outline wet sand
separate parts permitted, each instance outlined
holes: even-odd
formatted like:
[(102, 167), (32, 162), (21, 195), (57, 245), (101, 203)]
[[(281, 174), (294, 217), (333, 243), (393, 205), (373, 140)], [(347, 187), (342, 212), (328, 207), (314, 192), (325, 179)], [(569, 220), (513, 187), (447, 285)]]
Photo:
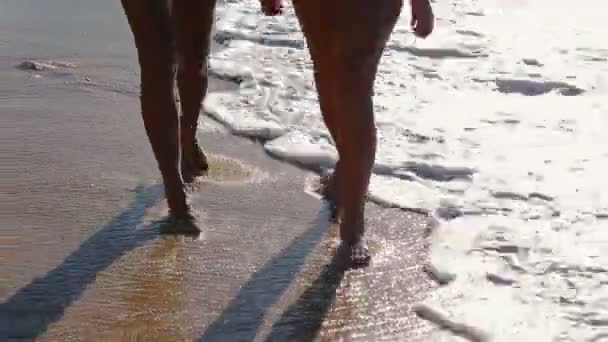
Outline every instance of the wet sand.
[[(608, 322), (608, 242), (608, 214), (607, 179), (603, 173), (608, 164), (608, 136), (604, 133), (608, 123), (608, 52), (606, 45), (605, 1), (587, 0), (584, 7), (578, 3), (543, 0), (527, 1), (466, 0), (433, 3), (436, 21), (434, 33), (427, 39), (415, 39), (410, 26), (411, 13), (406, 3), (383, 54), (373, 92), (378, 144), (369, 194), (377, 202), (432, 214), (440, 224), (435, 230), (430, 262), (444, 284), (420, 305), (421, 313), (438, 327), (427, 341), (450, 341), (457, 339), (504, 341), (606, 341)], [(271, 138), (263, 145), (270, 154), (296, 162), (321, 167), (335, 163), (336, 151), (322, 120), (313, 84), (314, 69), (293, 8), (287, 2), (282, 16), (270, 18), (258, 16), (258, 0), (232, 0), (220, 9), (217, 32), (227, 46), (212, 56), (211, 70), (220, 77), (243, 80), (238, 92), (214, 95), (207, 101), (217, 119), (241, 134)], [(565, 17), (574, 17), (585, 25), (564, 23)]]
[(333, 339), (339, 337), (374, 341), (378, 337), (399, 339), (424, 333), (428, 327), (415, 317), (410, 307), (424, 294), (430, 283), (422, 271), (427, 245), (428, 221), (422, 217), (369, 205), (371, 247), (375, 258), (371, 268), (341, 275), (325, 269), (336, 237), (336, 227), (330, 228), (321, 202), (304, 191), (314, 175), (268, 157), (256, 143), (230, 136), (209, 125), (199, 136), (213, 157), (211, 177), (200, 182), (193, 203), (201, 216), (205, 232), (201, 240), (159, 235), (157, 222), (166, 212), (156, 169), (137, 111), (137, 99), (126, 96), (102, 97), (87, 93), (55, 98), (49, 88), (45, 111), (24, 104), (19, 110), (12, 108), (18, 133), (31, 129), (48, 132), (28, 139), (16, 133), (8, 138), (15, 153), (9, 163), (13, 175), (9, 211), (14, 214), (2, 230), (6, 240), (0, 272), (7, 276), (2, 284), (1, 334), (13, 339), (38, 337), (42, 340), (125, 340), (240, 340)]
[[(326, 269), (336, 238), (336, 227), (330, 227), (322, 202), (305, 192), (315, 175), (268, 157), (259, 144), (227, 134), (209, 118), (204, 118), (199, 138), (213, 156), (211, 176), (201, 182), (192, 202), (202, 219), (205, 235), (199, 240), (160, 235), (157, 221), (166, 214), (159, 174), (140, 119), (137, 95), (137, 68), (127, 28), (115, 4), (87, 11), (87, 16), (74, 19), (79, 9), (73, 1), (61, 0), (64, 11), (38, 9), (36, 25), (27, 28), (42, 36), (20, 29), (15, 18), (23, 3), (9, 2), (3, 5), (2, 29), (11, 28), (0, 53), (0, 100), (3, 173), (1, 194), (3, 211), (8, 213), (0, 230), (0, 337), (18, 341), (121, 340), (311, 340), (423, 340), (430, 327), (413, 315), (412, 307), (432, 285), (422, 270), (428, 246), (429, 222), (427, 218), (370, 204), (368, 212), (373, 263), (370, 268), (341, 274)], [(67, 62), (31, 70), (21, 70), (15, 66), (26, 60)], [(60, 17), (94, 24), (92, 29), (79, 32), (61, 23)], [(235, 85), (213, 79), (211, 90), (231, 90)], [(69, 46), (53, 38), (74, 39)]]

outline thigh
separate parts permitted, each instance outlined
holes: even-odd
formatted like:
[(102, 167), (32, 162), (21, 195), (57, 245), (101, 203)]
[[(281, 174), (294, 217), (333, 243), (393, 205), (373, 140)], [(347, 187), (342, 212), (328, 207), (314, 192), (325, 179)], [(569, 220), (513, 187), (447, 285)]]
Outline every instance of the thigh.
[(402, 0), (299, 0), (292, 0), (302, 29), (306, 37), (311, 56), (314, 60), (318, 55), (331, 56), (349, 64), (357, 64), (362, 58), (371, 59), (378, 58), (384, 48), (400, 14), (402, 6)]
[(371, 107), (374, 81), (382, 52), (399, 16), (403, 0), (293, 0), (299, 21), (307, 40), (308, 47), (314, 66), (315, 79), (324, 118), (328, 124), (332, 125), (335, 132), (340, 131), (340, 119), (336, 115), (342, 116), (347, 107)]
[(211, 41), (211, 31), (213, 26), (216, 0), (173, 0), (174, 19), (176, 34), (177, 48), (180, 61), (185, 62), (200, 62), (208, 57)]
[[(171, 19), (170, 0), (121, 0), (121, 2), (133, 35), (138, 54), (140, 65), (144, 70), (146, 66), (161, 67), (159, 71), (171, 66), (173, 63), (175, 47), (175, 36)], [(161, 65), (149, 65), (152, 64), (162, 64), (162, 68)]]

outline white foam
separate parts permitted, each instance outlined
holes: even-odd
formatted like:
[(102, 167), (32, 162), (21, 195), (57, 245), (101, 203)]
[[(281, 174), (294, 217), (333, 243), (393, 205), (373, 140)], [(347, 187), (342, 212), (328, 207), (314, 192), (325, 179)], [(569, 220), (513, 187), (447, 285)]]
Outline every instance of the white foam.
[[(600, 0), (556, 4), (547, 0), (526, 1), (464, 0), (433, 4), (437, 17), (436, 31), (428, 40), (415, 40), (409, 32), (407, 6), (386, 50), (377, 76), (375, 102), (379, 144), (369, 195), (376, 201), (432, 214), (442, 222), (433, 245), (433, 264), (440, 274), (453, 274), (454, 281), (435, 292), (426, 304), (458, 319), (458, 323), (492, 333), (495, 340), (551, 341), (562, 337), (577, 341), (600, 336), (606, 329), (608, 291), (606, 267), (608, 263), (608, 178), (604, 174), (608, 168), (608, 46), (602, 45), (608, 32), (605, 16), (608, 6)], [(235, 0), (218, 9), (217, 35), (229, 46), (211, 57), (211, 73), (240, 83), (239, 93), (210, 95), (206, 103), (209, 113), (236, 133), (265, 139), (265, 150), (281, 159), (311, 166), (333, 167), (337, 156), (320, 114), (312, 77), (312, 64), (291, 5), (282, 18), (260, 16), (258, 0)]]
[(296, 131), (293, 131), (277, 139), (267, 142), (264, 147), (268, 153), (282, 159), (307, 166), (312, 167), (332, 168), (335, 164), (337, 160), (337, 153), (335, 147), (328, 142), (326, 138), (322, 137), (315, 137), (308, 133), (304, 133)]

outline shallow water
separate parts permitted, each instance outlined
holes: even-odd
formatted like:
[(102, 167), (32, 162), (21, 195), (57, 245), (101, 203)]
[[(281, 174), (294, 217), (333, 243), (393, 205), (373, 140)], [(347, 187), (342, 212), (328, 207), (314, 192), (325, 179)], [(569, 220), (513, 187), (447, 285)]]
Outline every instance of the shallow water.
[[(436, 32), (426, 40), (415, 39), (408, 28), (409, 18), (407, 5), (384, 53), (376, 83), (375, 101), (379, 146), (369, 197), (377, 202), (432, 214), (442, 223), (436, 233), (432, 259), (437, 273), (449, 281), (425, 303), (429, 318), (448, 331), (437, 330), (436, 340), (448, 339), (464, 325), (501, 341), (519, 339), (539, 341), (601, 339), (606, 337), (608, 253), (606, 178), (602, 173), (608, 165), (608, 142), (605, 131), (608, 126), (608, 52), (604, 37), (608, 32), (608, 27), (602, 15), (608, 7), (600, 0), (558, 4), (551, 1), (464, 0), (433, 3), (437, 17)], [(211, 69), (218, 76), (241, 81), (239, 93), (215, 94), (206, 100), (211, 114), (239, 134), (266, 138), (265, 150), (279, 158), (314, 167), (332, 167), (336, 159), (335, 149), (321, 118), (312, 81), (312, 65), (292, 8), (288, 6), (284, 17), (258, 17), (256, 0), (233, 1), (219, 13), (218, 34), (228, 46), (212, 58)]]
[[(269, 193), (250, 182), (244, 196), (241, 182), (226, 183), (238, 170), (200, 186), (209, 197), (197, 200), (211, 229), (203, 242), (158, 238), (153, 221), (165, 213), (160, 197), (157, 173), (138, 114), (137, 66), (130, 35), (118, 2), (5, 0), (0, 5), (0, 133), (4, 157), (2, 202), (10, 214), (3, 231), (1, 278), (2, 315), (30, 317), (22, 325), (0, 326), (14, 336), (95, 336), (101, 326), (110, 339), (154, 335), (160, 339), (189, 338), (279, 338), (311, 330), (323, 337), (374, 338), (374, 331), (383, 331), (383, 338), (407, 337), (414, 302), (421, 301), (416, 311), (439, 326), (427, 340), (454, 340), (457, 334), (473, 340), (492, 335), (497, 340), (596, 341), (606, 337), (607, 258), (605, 171), (608, 76), (604, 2), (591, 0), (576, 6), (549, 2), (477, 0), (436, 3), (437, 31), (428, 41), (414, 40), (407, 27), (407, 7), (385, 53), (376, 85), (376, 110), (380, 145), (370, 196), (373, 201), (433, 214), (441, 223), (434, 235), (432, 272), (446, 284), (428, 298), (417, 295), (421, 279), (393, 275), (395, 264), (401, 262), (414, 272), (422, 259), (406, 257), (424, 240), (410, 216), (370, 214), (383, 219), (371, 233), (383, 257), (369, 273), (353, 273), (344, 280), (319, 277), (320, 260), (307, 265), (306, 256), (324, 254), (311, 252), (327, 231), (310, 222), (318, 213), (318, 203), (296, 196), (303, 187), (302, 175), (285, 166), (271, 166), (251, 152), (240, 156), (269, 167), (268, 175), (254, 179), (288, 197), (273, 195), (274, 201), (259, 201)], [(207, 97), (207, 112), (236, 134), (267, 139), (264, 149), (277, 157), (311, 166), (332, 167), (337, 155), (320, 117), (313, 86), (310, 60), (290, 6), (285, 17), (260, 18), (255, 0), (232, 1), (218, 11), (217, 38), (228, 47), (214, 53), (211, 63), (212, 76), (237, 83), (239, 87), (213, 84), (228, 91)], [(215, 150), (232, 155), (257, 146), (226, 142)], [(37, 61), (36, 71), (15, 68), (24, 61)], [(284, 217), (264, 210), (286, 207)], [(579, 24), (566, 23), (564, 18), (575, 18)], [(409, 235), (412, 242), (401, 246)]]
[[(328, 227), (326, 211), (317, 199), (304, 193), (309, 174), (269, 158), (258, 144), (225, 135), (223, 129), (209, 120), (203, 120), (201, 130), (204, 145), (211, 153), (211, 176), (199, 183), (193, 201), (205, 232), (198, 240), (159, 235), (159, 221), (166, 213), (156, 165), (147, 141), (139, 113), (136, 57), (130, 33), (118, 2), (62, 0), (58, 1), (8, 0), (0, 2), (0, 135), (3, 165), (1, 191), (3, 222), (0, 232), (0, 339), (17, 340), (205, 340), (282, 340), (287, 337), (314, 339), (422, 339), (429, 327), (416, 318), (411, 306), (423, 297), (429, 283), (421, 270), (427, 251), (428, 218), (370, 206), (372, 251), (377, 258), (369, 270), (343, 274), (323, 272), (335, 243), (336, 229)], [(234, 92), (238, 85), (213, 79), (211, 89)]]

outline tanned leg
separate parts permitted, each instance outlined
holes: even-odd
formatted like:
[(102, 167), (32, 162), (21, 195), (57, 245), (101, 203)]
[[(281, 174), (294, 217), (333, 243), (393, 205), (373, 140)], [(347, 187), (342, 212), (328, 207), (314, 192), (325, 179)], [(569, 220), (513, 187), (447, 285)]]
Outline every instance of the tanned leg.
[(340, 229), (342, 245), (339, 253), (346, 252), (354, 264), (366, 263), (370, 258), (364, 240), (364, 214), (365, 200), (375, 156), (376, 140), (372, 97), (375, 77), (382, 52), (398, 18), (402, 5), (402, 0), (385, 0), (381, 1), (367, 0), (294, 0), (294, 6), (301, 25), (306, 37), (315, 69), (315, 78), (323, 117), (336, 142), (339, 156), (336, 181), (338, 202), (342, 210)]
[(199, 145), (196, 138), (197, 124), (203, 100), (207, 92), (208, 80), (207, 71), (211, 37), (210, 37), (214, 16), (216, 0), (173, 0), (178, 57), (178, 71), (177, 78), (181, 109), (181, 116), (180, 120), (182, 156), (181, 167), (183, 179), (187, 181), (192, 181), (194, 177), (202, 175), (208, 170), (208, 164), (206, 156)]
[[(338, 184), (337, 183), (340, 162), (338, 161), (332, 173), (322, 174), (320, 178), (320, 191), (323, 197), (329, 204), (331, 212), (330, 220), (333, 222), (339, 222), (340, 210), (340, 206), (337, 191)], [(324, 121), (337, 147), (340, 140), (338, 130), (339, 126), (335, 121), (336, 118), (324, 115)], [(328, 82), (323, 82), (317, 69), (314, 75), (318, 93), (326, 93), (332, 91), (330, 87), (326, 90), (323, 88), (329, 86)], [(331, 112), (331, 97), (323, 97), (320, 101), (320, 105), (322, 113)]]
[(176, 58), (175, 37), (168, 0), (122, 0), (122, 4), (134, 37), (141, 73), (141, 94), (140, 98), (142, 114), (144, 125), (161, 173), (165, 188), (165, 192), (170, 212), (170, 218), (177, 223), (174, 228), (189, 233), (196, 233), (199, 229), (195, 226), (188, 201), (188, 196), (179, 170), (179, 148), (178, 115), (174, 90), (175, 84)]

